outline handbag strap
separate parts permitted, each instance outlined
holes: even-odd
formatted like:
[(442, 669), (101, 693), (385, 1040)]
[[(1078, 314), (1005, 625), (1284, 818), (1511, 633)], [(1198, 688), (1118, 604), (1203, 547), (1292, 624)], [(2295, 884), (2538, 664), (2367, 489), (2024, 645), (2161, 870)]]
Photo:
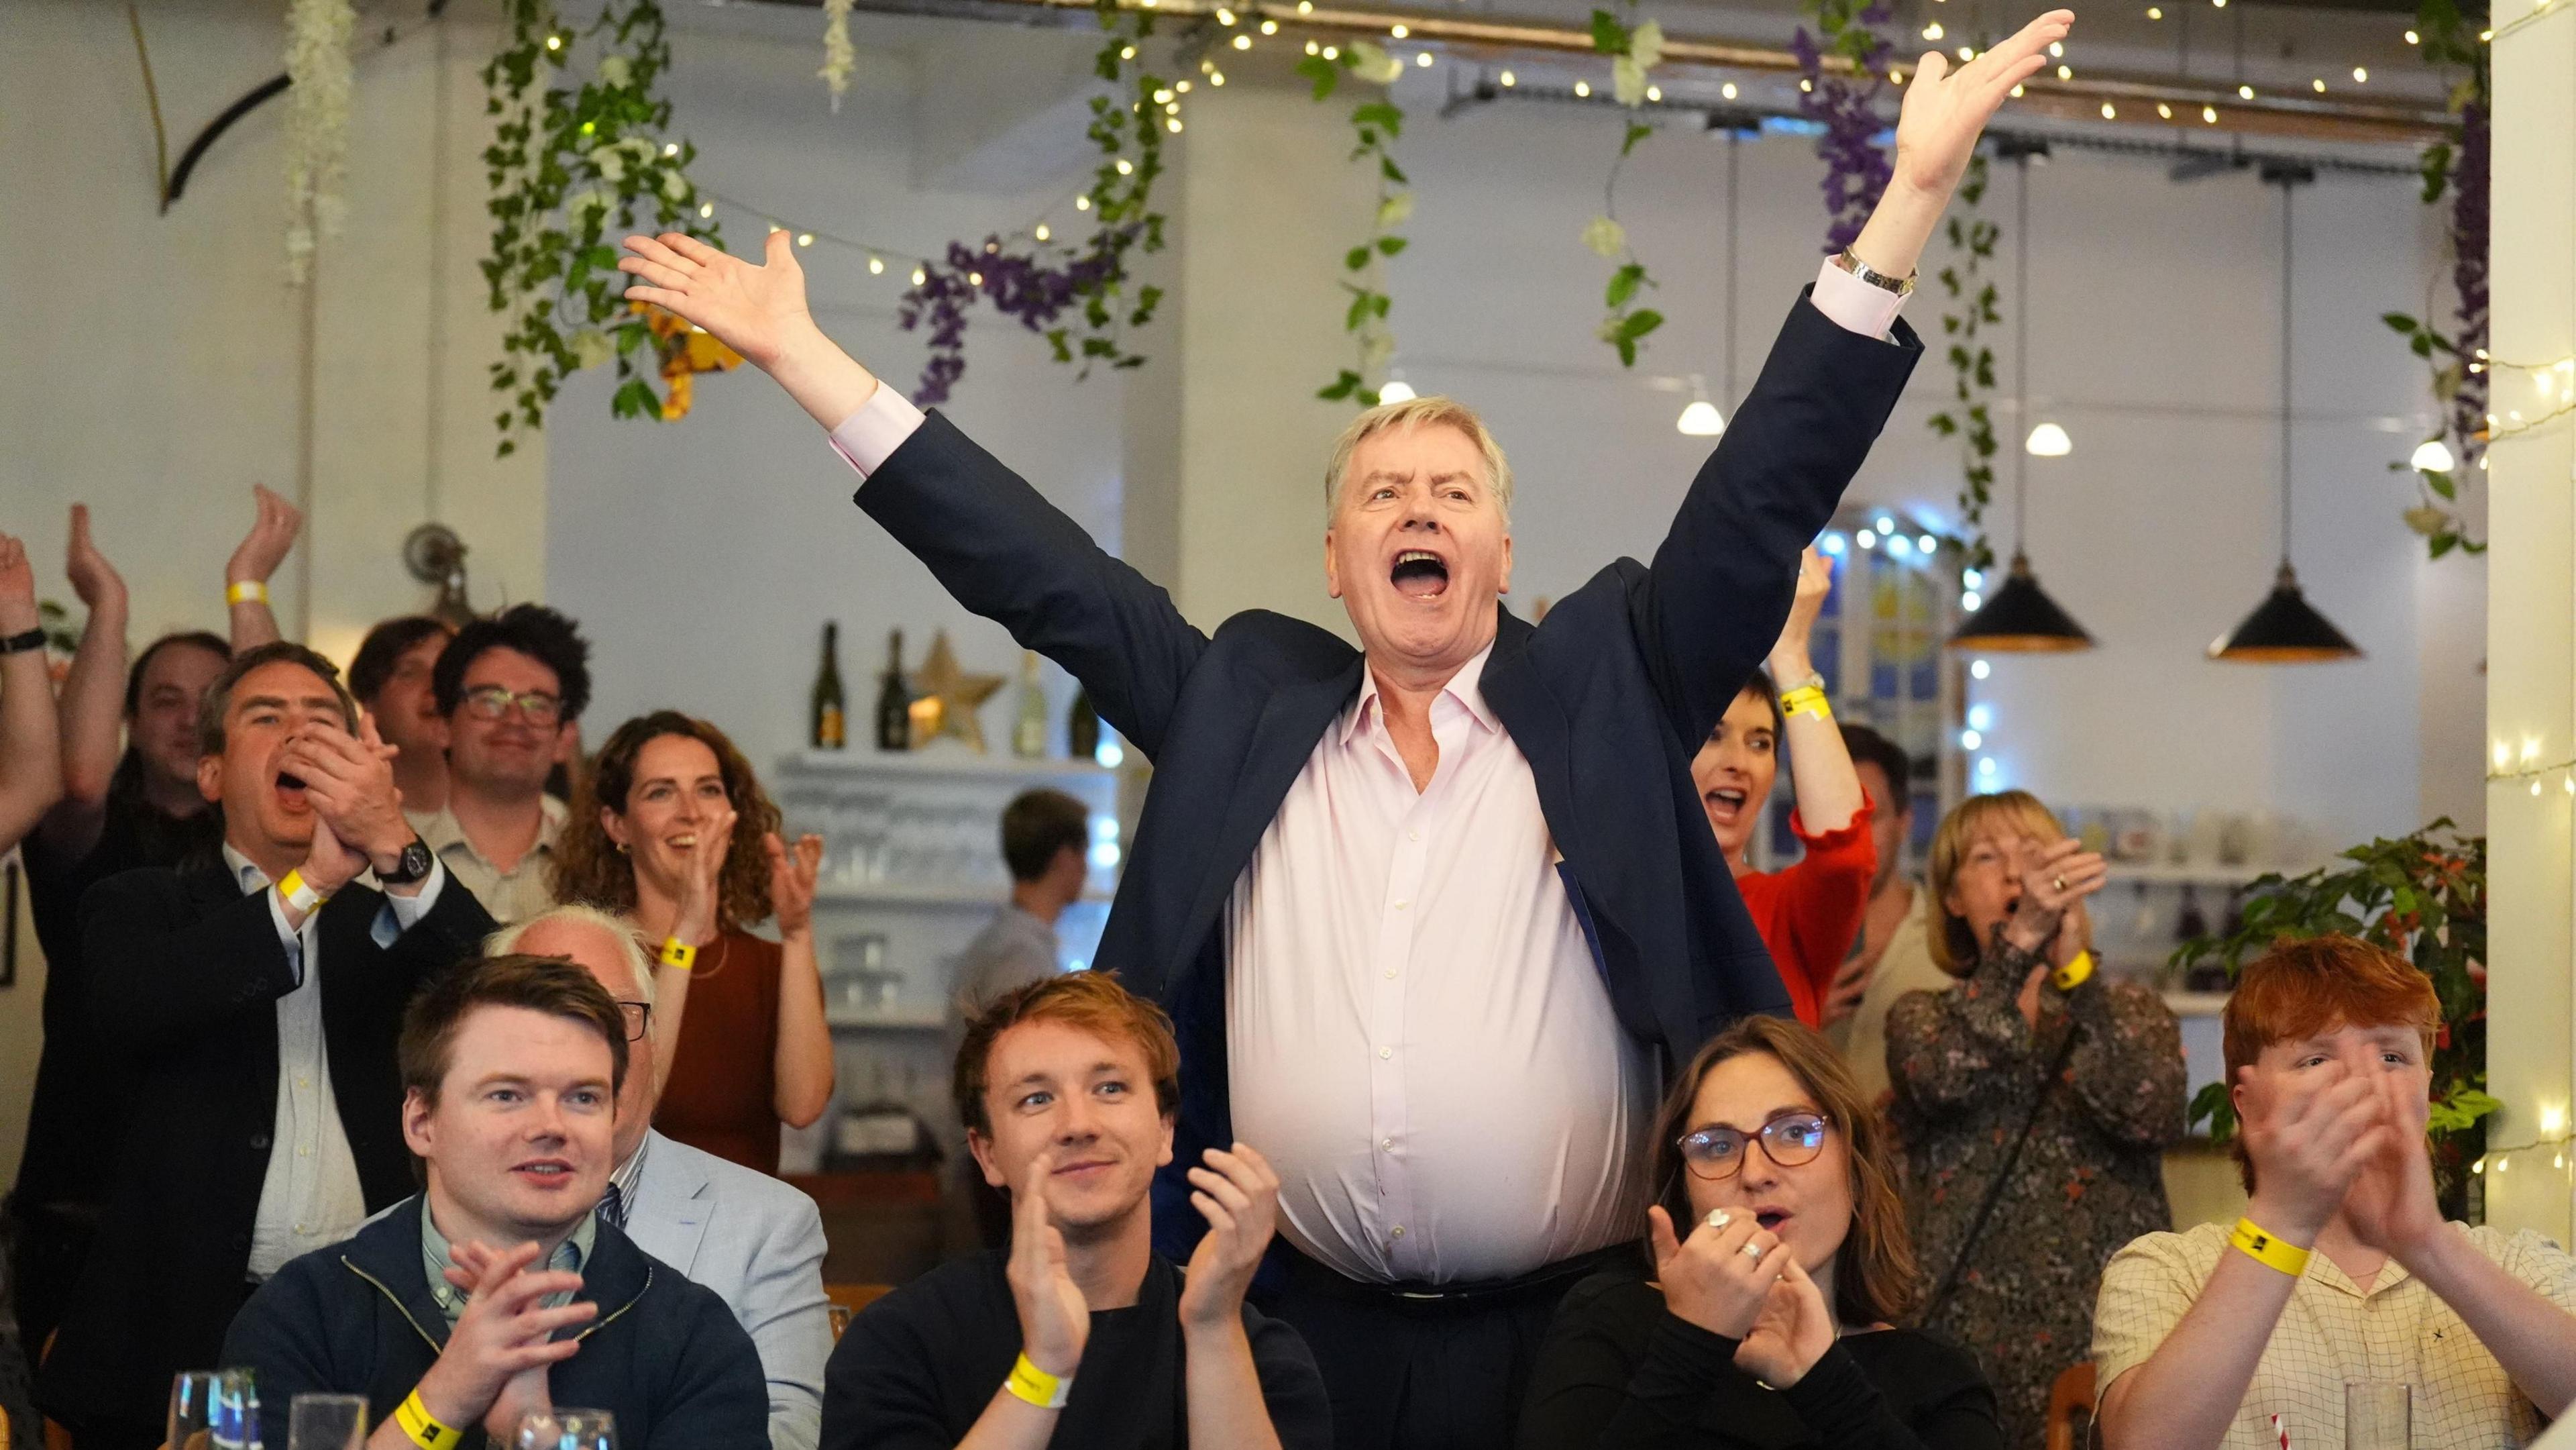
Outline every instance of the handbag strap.
[(2019, 1159), (2071, 1055), (2080, 1028), (2069, 1019), (2067, 1032), (2039, 1085), (2023, 1123), (1974, 1212), (1954, 1258), (1926, 1302), (1920, 1320), (1929, 1323), (1946, 1304), (2017, 1167)]

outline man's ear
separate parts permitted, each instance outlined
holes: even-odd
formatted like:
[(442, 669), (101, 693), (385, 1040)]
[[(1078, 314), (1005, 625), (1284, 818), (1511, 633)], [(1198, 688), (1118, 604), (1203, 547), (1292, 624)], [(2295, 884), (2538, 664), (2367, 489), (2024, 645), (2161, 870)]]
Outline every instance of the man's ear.
[(435, 1108), (419, 1088), (407, 1089), (401, 1110), (401, 1126), (406, 1145), (413, 1154), (425, 1160), (431, 1156), (435, 1141), (430, 1127)]
[(1176, 1113), (1164, 1113), (1161, 1119), (1161, 1141), (1156, 1163), (1157, 1167), (1169, 1165), (1173, 1162), (1176, 1121)]
[(1334, 528), (1328, 526), (1324, 542), (1324, 562), (1328, 597), (1338, 599), (1342, 597), (1342, 587), (1338, 578), (1338, 570), (1334, 547), (1336, 532)]
[(223, 775), (223, 757), (219, 755), (201, 755), (197, 764), (196, 779), (201, 796), (210, 803), (220, 803), (222, 795)]
[(577, 722), (567, 721), (558, 728), (558, 735), (551, 756), (552, 764), (570, 764), (578, 753), (580, 738)]
[(966, 1133), (967, 1145), (987, 1184), (991, 1187), (1008, 1193), (1012, 1186), (998, 1165), (993, 1143), (989, 1136), (970, 1127)]
[(1502, 538), (1503, 566), (1497, 594), (1509, 595), (1511, 589), (1511, 576), (1514, 557), (1512, 537), (1507, 526)]

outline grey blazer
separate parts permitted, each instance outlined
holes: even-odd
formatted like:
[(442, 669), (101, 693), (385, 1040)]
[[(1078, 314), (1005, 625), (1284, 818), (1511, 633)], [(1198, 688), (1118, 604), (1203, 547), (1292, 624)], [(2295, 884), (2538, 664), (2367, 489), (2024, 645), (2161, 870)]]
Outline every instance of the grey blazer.
[(638, 1247), (721, 1297), (757, 1349), (768, 1387), (770, 1440), (774, 1450), (815, 1450), (819, 1440), (824, 1369), (832, 1347), (827, 1302), (821, 1276), (826, 1244), (817, 1206), (806, 1194), (778, 1180), (653, 1132), (648, 1135), (643, 1168), (626, 1214), (625, 1231)]

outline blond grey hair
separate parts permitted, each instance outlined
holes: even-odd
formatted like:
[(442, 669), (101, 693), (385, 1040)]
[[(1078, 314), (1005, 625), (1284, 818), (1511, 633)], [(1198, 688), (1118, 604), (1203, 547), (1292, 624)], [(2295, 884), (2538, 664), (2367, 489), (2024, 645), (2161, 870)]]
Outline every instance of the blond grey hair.
[(1477, 446), (1486, 467), (1487, 483), (1507, 521), (1513, 498), (1512, 474), (1503, 450), (1472, 407), (1446, 395), (1429, 395), (1378, 405), (1363, 412), (1347, 426), (1335, 444), (1324, 477), (1328, 517), (1337, 511), (1353, 454), (1362, 442), (1384, 431), (1443, 425), (1458, 430)]
[(592, 927), (606, 935), (617, 944), (617, 951), (637, 984), (641, 1000), (649, 1007), (654, 1003), (654, 978), (632, 922), (591, 906), (572, 904), (555, 907), (494, 932), (483, 943), (486, 956), (522, 955), (521, 943), (529, 932), (544, 924)]

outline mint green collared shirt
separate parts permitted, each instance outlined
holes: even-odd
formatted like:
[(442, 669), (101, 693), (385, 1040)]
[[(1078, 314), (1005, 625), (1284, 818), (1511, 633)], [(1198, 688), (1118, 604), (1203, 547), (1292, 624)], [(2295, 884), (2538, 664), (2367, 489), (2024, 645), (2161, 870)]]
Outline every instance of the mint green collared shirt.
[[(422, 1195), (421, 1238), (425, 1274), (432, 1295), (452, 1331), (464, 1311), (469, 1297), (445, 1278), (445, 1271), (452, 1263), (449, 1240), (437, 1229), (426, 1194)], [(596, 1210), (584, 1216), (567, 1239), (557, 1246), (544, 1265), (547, 1271), (580, 1272), (591, 1256), (596, 1237)], [(543, 1307), (558, 1307), (572, 1300), (572, 1290), (546, 1296)]]

